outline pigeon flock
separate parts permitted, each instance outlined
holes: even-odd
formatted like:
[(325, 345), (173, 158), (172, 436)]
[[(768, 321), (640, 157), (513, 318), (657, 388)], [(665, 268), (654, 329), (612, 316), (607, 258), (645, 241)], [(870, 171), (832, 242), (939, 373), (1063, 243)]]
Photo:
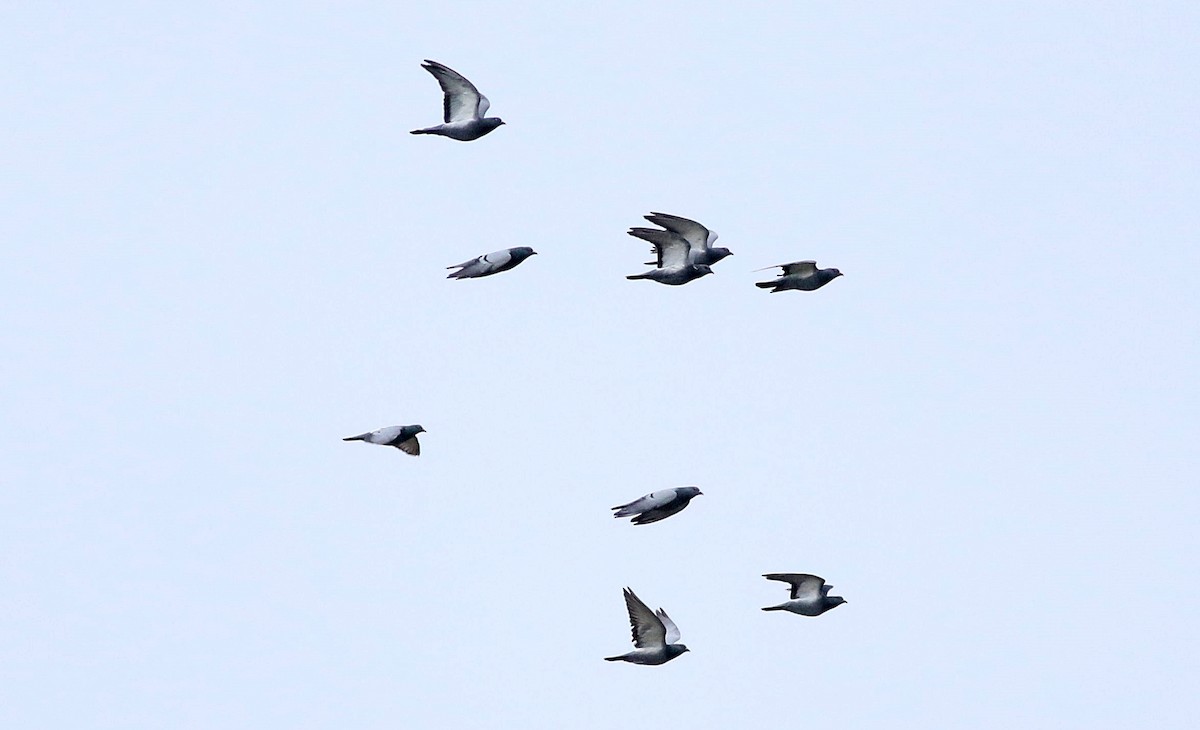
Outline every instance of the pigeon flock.
[[(654, 212), (643, 217), (658, 228), (633, 227), (626, 233), (651, 244), (655, 259), (646, 263), (654, 269), (625, 277), (631, 280), (644, 279), (677, 287), (713, 273), (713, 266), (733, 254), (728, 248), (713, 246), (719, 235), (696, 221), (670, 214)], [(411, 131), (415, 135), (437, 135), (464, 142), (480, 139), (505, 123), (497, 117), (485, 117), (491, 102), (465, 77), (437, 61), (427, 60), (421, 65), (437, 80), (444, 94), (443, 124)], [(689, 651), (679, 640), (681, 631), (662, 608), (654, 612), (628, 586), (623, 590), (635, 650), (604, 659), (646, 665), (661, 665)], [(809, 617), (819, 616), (845, 602), (843, 597), (827, 595), (832, 587), (818, 576), (801, 573), (767, 573), (762, 577), (790, 584), (789, 599), (779, 605), (764, 607), (762, 611), (786, 611)], [(631, 517), (632, 525), (643, 525), (661, 521), (684, 510), (701, 491), (695, 485), (659, 490), (613, 508), (615, 518)], [(815, 291), (843, 274), (836, 268), (818, 269), (815, 261), (805, 260), (758, 269), (782, 268), (782, 273), (776, 279), (755, 285), (776, 292), (791, 290)], [(537, 252), (524, 246), (489, 253), (447, 268), (454, 269), (447, 278), (460, 279), (484, 277), (513, 269)], [(426, 431), (420, 424), (388, 427), (342, 439), (394, 447), (414, 456), (421, 454), (417, 435)]]

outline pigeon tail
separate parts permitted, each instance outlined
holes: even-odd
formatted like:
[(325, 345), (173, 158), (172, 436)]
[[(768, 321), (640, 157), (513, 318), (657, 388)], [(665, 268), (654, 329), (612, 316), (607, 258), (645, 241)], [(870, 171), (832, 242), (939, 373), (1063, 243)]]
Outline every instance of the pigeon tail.
[(418, 129), (410, 131), (410, 134), (416, 135), (427, 134), (436, 134), (436, 132), (429, 129)]
[(760, 288), (772, 288), (776, 286), (777, 282), (759, 282), (754, 285)]
[(605, 657), (604, 660), (607, 661), (620, 661), (624, 658), (621, 656), (615, 656), (613, 657)]
[(365, 433), (360, 435), (343, 438), (343, 442), (344, 441), (366, 440), (370, 433)]
[(627, 275), (627, 279), (631, 280), (646, 279), (651, 278), (645, 274), (639, 274), (637, 275)]
[(760, 610), (767, 611), (780, 611), (787, 610), (782, 604), (777, 606), (768, 607), (764, 607)]

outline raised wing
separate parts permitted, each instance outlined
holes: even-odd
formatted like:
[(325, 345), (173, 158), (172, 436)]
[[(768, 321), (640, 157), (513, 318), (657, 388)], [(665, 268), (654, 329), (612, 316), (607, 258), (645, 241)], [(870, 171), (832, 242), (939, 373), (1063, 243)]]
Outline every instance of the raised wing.
[(680, 640), (681, 634), (676, 624), (670, 618), (667, 614), (664, 609), (660, 608), (656, 613), (656, 615), (664, 626), (665, 630), (665, 640), (667, 644), (672, 644)]
[(459, 73), (440, 63), (426, 59), (422, 66), (436, 78), (444, 94), (444, 122), (449, 123), (477, 119), (481, 118), (491, 104), (476, 88), (473, 84)]
[(694, 250), (705, 251), (719, 238), (716, 233), (710, 231), (704, 226), (692, 220), (664, 213), (652, 212), (645, 219), (685, 239)]
[(638, 648), (662, 648), (666, 642), (666, 631), (663, 621), (642, 602), (629, 587), (623, 590), (632, 629), (633, 644)]
[(645, 228), (631, 228), (627, 234), (649, 242), (654, 246), (657, 268), (667, 268), (680, 267), (689, 263), (688, 253), (690, 246), (687, 240), (671, 232)]
[(809, 574), (763, 574), (764, 578), (786, 582), (791, 586), (790, 596), (793, 600), (799, 598), (816, 598), (822, 595), (821, 588), (824, 584), (824, 580), (817, 576)]

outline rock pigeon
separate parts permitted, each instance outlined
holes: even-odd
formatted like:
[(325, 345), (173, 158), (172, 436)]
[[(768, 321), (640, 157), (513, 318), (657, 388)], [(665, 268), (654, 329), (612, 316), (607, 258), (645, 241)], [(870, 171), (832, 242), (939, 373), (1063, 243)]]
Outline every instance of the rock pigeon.
[(832, 586), (826, 585), (824, 579), (811, 574), (796, 574), (776, 573), (774, 574), (763, 574), (765, 578), (789, 583), (791, 587), (789, 600), (779, 605), (761, 608), (765, 611), (784, 610), (806, 616), (818, 616), (846, 602), (844, 598), (837, 596), (827, 596)]
[(683, 510), (694, 497), (703, 494), (696, 486), (674, 488), (653, 492), (627, 504), (611, 508), (616, 511), (613, 517), (620, 518), (636, 515), (631, 521), (634, 525), (647, 524), (662, 520)]
[(713, 272), (709, 265), (701, 263), (692, 263), (689, 259), (689, 244), (684, 238), (670, 232), (651, 229), (631, 229), (628, 234), (649, 241), (654, 245), (657, 256), (657, 268), (639, 275), (628, 275), (627, 280), (648, 279), (669, 285), (682, 285)]
[(772, 289), (772, 293), (788, 290), (799, 290), (812, 291), (818, 289), (838, 277), (843, 275), (837, 268), (817, 269), (815, 261), (808, 260), (789, 263), (764, 268), (757, 271), (778, 267), (782, 268), (782, 274), (773, 281), (756, 283), (756, 287)]
[(529, 257), (537, 254), (531, 247), (516, 247), (487, 254), (457, 265), (446, 268), (459, 270), (449, 274), (447, 278), (475, 278), (487, 276), (512, 269)]
[(632, 628), (632, 634), (635, 650), (619, 656), (606, 657), (604, 661), (621, 661), (646, 665), (657, 665), (665, 663), (689, 650), (685, 645), (675, 643), (680, 637), (680, 631), (663, 609), (653, 612), (636, 596), (630, 588), (625, 588), (623, 592)]
[[(694, 264), (706, 264), (710, 266), (733, 254), (728, 248), (712, 246), (719, 237), (717, 233), (692, 220), (664, 213), (652, 212), (645, 219), (686, 240), (689, 245), (689, 261)], [(633, 228), (629, 234), (648, 240), (643, 233), (655, 229)]]
[(378, 430), (342, 439), (346, 441), (363, 441), (370, 443), (394, 447), (416, 457), (420, 454), (420, 446), (416, 436), (426, 430), (420, 425), (382, 427)]
[(411, 131), (411, 134), (428, 134), (444, 136), (460, 141), (471, 141), (486, 135), (504, 123), (500, 118), (484, 117), (490, 106), (489, 100), (466, 78), (443, 64), (428, 59), (421, 65), (435, 77), (444, 93), (444, 124)]

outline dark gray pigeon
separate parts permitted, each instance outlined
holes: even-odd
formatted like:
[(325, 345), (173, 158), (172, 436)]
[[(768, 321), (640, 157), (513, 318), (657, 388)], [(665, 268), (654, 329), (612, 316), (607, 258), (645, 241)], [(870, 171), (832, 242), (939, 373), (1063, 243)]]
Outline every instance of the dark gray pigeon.
[(647, 524), (662, 520), (683, 510), (694, 497), (703, 494), (697, 487), (687, 486), (655, 491), (627, 504), (611, 508), (616, 511), (613, 517), (618, 518), (634, 516), (631, 522), (636, 525)]
[(799, 290), (812, 291), (818, 289), (838, 277), (843, 275), (837, 268), (817, 269), (815, 261), (807, 260), (767, 267), (755, 271), (761, 271), (778, 267), (782, 268), (782, 274), (773, 281), (756, 283), (756, 287), (772, 289), (772, 293), (788, 290)]
[(779, 605), (761, 608), (765, 611), (783, 610), (806, 616), (818, 616), (846, 602), (844, 598), (837, 596), (827, 596), (832, 586), (826, 585), (824, 579), (810, 574), (791, 574), (778, 573), (774, 574), (763, 574), (765, 578), (789, 583), (791, 587), (789, 600)]
[(643, 274), (626, 276), (630, 280), (647, 279), (670, 285), (682, 285), (713, 272), (709, 265), (692, 263), (689, 258), (689, 244), (684, 238), (666, 231), (639, 228), (630, 230), (628, 234), (646, 240), (653, 244), (657, 257), (656, 268)]
[(689, 650), (685, 645), (674, 643), (680, 639), (680, 631), (663, 609), (653, 612), (627, 587), (623, 592), (632, 629), (632, 636), (635, 650), (619, 656), (606, 657), (604, 661), (622, 661), (645, 665), (661, 665)]
[(537, 254), (531, 247), (515, 247), (487, 254), (457, 265), (446, 268), (459, 270), (449, 274), (447, 278), (477, 278), (491, 275), (512, 269), (529, 257)]
[(408, 425), (381, 428), (377, 430), (355, 436), (343, 438), (344, 441), (363, 441), (369, 443), (394, 447), (414, 456), (418, 456), (420, 452), (420, 446), (416, 435), (426, 431), (421, 425)]
[[(652, 212), (645, 219), (685, 239), (689, 245), (689, 259), (690, 263), (712, 265), (733, 254), (728, 248), (712, 246), (718, 238), (718, 234), (695, 221), (666, 213)], [(636, 228), (631, 231), (631, 235), (636, 235), (632, 231), (644, 231), (653, 229)]]
[(471, 141), (486, 135), (504, 123), (500, 118), (484, 117), (491, 104), (486, 96), (482, 95), (471, 82), (457, 72), (438, 62), (426, 60), (422, 66), (436, 78), (444, 94), (444, 123), (436, 126), (414, 130), (410, 134), (427, 134), (444, 136), (460, 141)]

